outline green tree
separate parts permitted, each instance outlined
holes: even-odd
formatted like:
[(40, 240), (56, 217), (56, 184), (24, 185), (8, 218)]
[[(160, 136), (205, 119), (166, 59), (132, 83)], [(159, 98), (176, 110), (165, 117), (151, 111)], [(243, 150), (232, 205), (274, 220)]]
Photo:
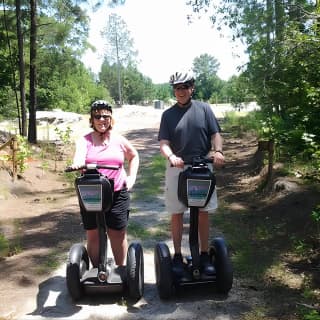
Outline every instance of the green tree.
[(220, 91), (222, 87), (222, 81), (218, 78), (217, 73), (219, 66), (217, 59), (207, 54), (203, 54), (193, 60), (193, 72), (195, 76), (196, 80), (196, 88), (194, 96), (195, 98), (207, 101), (213, 96), (217, 99)]
[(234, 37), (240, 37), (246, 42), (249, 59), (246, 70), (246, 74), (250, 82), (250, 86), (264, 114), (269, 127), (270, 139), (276, 139), (283, 146), (298, 146), (303, 149), (304, 145), (302, 137), (304, 133), (314, 134), (316, 142), (320, 144), (319, 131), (319, 117), (314, 117), (319, 111), (319, 104), (317, 100), (319, 96), (318, 84), (320, 79), (319, 66), (316, 62), (320, 60), (319, 41), (319, 2), (302, 0), (296, 1), (289, 0), (283, 1), (273, 0), (257, 1), (253, 0), (247, 1), (221, 1), (213, 6), (213, 0), (188, 1), (196, 13), (208, 8), (216, 9), (213, 13), (212, 20), (219, 29), (225, 24), (234, 30)]
[(248, 78), (247, 78), (245, 73), (243, 73), (239, 76), (233, 76), (225, 83), (222, 92), (223, 90), (223, 97), (228, 97), (228, 102), (232, 103), (232, 105), (236, 108), (240, 109), (243, 105), (243, 103), (249, 102), (254, 100), (256, 98), (251, 94), (250, 90), (250, 86), (248, 82)]
[(121, 70), (125, 67), (131, 65), (135, 66), (135, 57), (137, 56), (137, 52), (133, 48), (133, 40), (130, 36), (130, 32), (128, 31), (127, 26), (124, 20), (119, 16), (115, 14), (111, 14), (108, 21), (107, 25), (102, 32), (106, 39), (106, 49), (105, 58), (108, 62), (117, 66), (118, 97), (117, 101), (121, 105), (123, 104), (122, 97), (122, 79)]

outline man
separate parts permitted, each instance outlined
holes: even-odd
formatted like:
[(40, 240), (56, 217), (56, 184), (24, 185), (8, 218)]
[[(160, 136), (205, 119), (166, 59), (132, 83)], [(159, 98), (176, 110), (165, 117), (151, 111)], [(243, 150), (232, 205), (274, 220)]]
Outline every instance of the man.
[[(183, 203), (178, 200), (178, 193), (177, 195), (179, 173), (184, 170), (184, 161), (190, 161), (193, 157), (200, 156), (207, 156), (210, 151), (214, 149), (213, 160), (213, 164), (216, 168), (222, 166), (224, 162), (224, 157), (222, 149), (222, 138), (220, 134), (221, 129), (211, 108), (208, 104), (192, 99), (195, 81), (192, 75), (188, 73), (177, 72), (170, 77), (170, 83), (173, 88), (177, 102), (162, 114), (158, 138), (160, 142), (160, 150), (163, 156), (167, 157), (165, 198), (167, 211), (171, 214), (171, 229), (174, 248), (175, 253), (173, 259), (173, 272), (178, 276), (183, 274), (184, 265), (181, 250), (181, 244), (183, 229), (183, 213), (188, 209)], [(206, 208), (201, 208), (199, 212), (199, 229), (200, 265), (203, 272), (210, 276), (215, 272), (210, 260), (208, 252), (209, 230), (209, 217), (208, 213), (214, 211), (217, 207), (217, 196), (215, 190)]]

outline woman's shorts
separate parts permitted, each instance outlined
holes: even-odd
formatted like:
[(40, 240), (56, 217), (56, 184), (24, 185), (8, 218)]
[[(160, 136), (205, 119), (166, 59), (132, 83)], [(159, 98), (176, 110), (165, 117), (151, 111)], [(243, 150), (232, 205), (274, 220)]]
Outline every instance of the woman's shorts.
[[(165, 203), (167, 212), (171, 214), (174, 213), (183, 213), (189, 209), (183, 203), (179, 201), (178, 196), (178, 181), (180, 172), (184, 171), (187, 167), (186, 165), (184, 169), (175, 167), (171, 167), (169, 162), (167, 162), (165, 178)], [(218, 208), (217, 197), (216, 187), (205, 209), (201, 207), (201, 211), (207, 211), (211, 213), (215, 211)], [(211, 167), (210, 163), (208, 166)]]
[[(106, 224), (108, 228), (116, 230), (121, 230), (127, 227), (129, 215), (130, 197), (129, 193), (127, 189), (122, 189), (122, 190), (114, 192), (113, 203), (112, 209), (105, 214)], [(83, 212), (83, 210), (81, 210), (82, 221), (84, 226), (84, 230), (91, 230), (97, 228), (96, 218), (96, 214), (94, 213)]]

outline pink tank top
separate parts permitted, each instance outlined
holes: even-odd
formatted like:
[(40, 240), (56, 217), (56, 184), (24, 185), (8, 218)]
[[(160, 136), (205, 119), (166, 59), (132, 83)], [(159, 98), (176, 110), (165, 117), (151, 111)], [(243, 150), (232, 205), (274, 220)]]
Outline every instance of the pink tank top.
[(91, 163), (118, 166), (120, 167), (119, 170), (99, 169), (99, 172), (103, 174), (109, 178), (114, 180), (114, 191), (118, 191), (124, 188), (126, 184), (126, 180), (127, 176), (126, 172), (124, 168), (125, 154), (125, 148), (121, 141), (121, 137), (117, 135), (111, 135), (110, 140), (108, 145), (95, 146), (93, 144), (91, 132), (84, 137), (87, 142), (86, 164)]

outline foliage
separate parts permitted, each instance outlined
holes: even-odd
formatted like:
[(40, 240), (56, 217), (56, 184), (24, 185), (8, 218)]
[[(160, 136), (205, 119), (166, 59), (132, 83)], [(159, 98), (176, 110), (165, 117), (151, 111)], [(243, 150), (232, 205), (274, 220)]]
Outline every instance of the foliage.
[(91, 102), (97, 98), (101, 98), (109, 100), (110, 96), (107, 90), (103, 87), (95, 82), (91, 73), (85, 69), (82, 63), (76, 59), (70, 56), (70, 52), (61, 53), (55, 50), (45, 51), (41, 52), (39, 59), (39, 65), (41, 69), (41, 73), (39, 73), (38, 108), (40, 110), (44, 110), (61, 109), (65, 111), (71, 111), (81, 113), (86, 113)]
[(102, 32), (105, 37), (106, 41), (106, 48), (105, 59), (112, 64), (118, 64), (124, 67), (134, 64), (136, 57), (138, 53), (134, 49), (134, 42), (130, 35), (130, 31), (128, 30), (126, 22), (122, 18), (116, 14), (111, 14), (108, 19), (107, 24)]
[(221, 91), (222, 85), (222, 81), (218, 78), (216, 74), (219, 68), (219, 64), (217, 60), (213, 57), (207, 54), (203, 54), (193, 60), (193, 72), (195, 76), (196, 80), (196, 89), (194, 94), (194, 98), (206, 101), (210, 101), (209, 100), (211, 96), (217, 96), (217, 92)]
[(69, 127), (71, 126), (67, 126), (66, 130), (62, 130), (57, 127), (55, 127), (54, 131), (56, 132), (60, 139), (64, 144), (68, 144), (71, 143), (71, 139), (72, 129)]
[(9, 252), (9, 242), (6, 238), (1, 232), (0, 235), (0, 259), (7, 256)]
[(316, 224), (317, 228), (317, 234), (319, 242), (320, 240), (320, 205), (319, 205), (312, 211), (311, 215), (312, 219)]
[(20, 135), (17, 135), (18, 149), (18, 151), (16, 155), (16, 159), (19, 171), (22, 173), (26, 170), (27, 166), (27, 162), (28, 158), (32, 155), (32, 152), (29, 144), (26, 138)]
[(255, 101), (255, 96), (251, 93), (250, 88), (249, 80), (246, 76), (244, 72), (239, 76), (232, 76), (229, 80), (224, 86), (222, 91), (224, 96), (228, 97), (228, 102), (229, 102), (235, 107), (239, 109), (241, 109), (243, 105), (243, 103), (253, 101)]
[(302, 319), (305, 320), (320, 320), (320, 313), (318, 311), (314, 310), (306, 310), (306, 309), (305, 307), (301, 313), (302, 313)]
[(225, 121), (223, 124), (223, 131), (230, 133), (233, 136), (240, 137), (249, 132), (253, 132), (255, 135), (261, 129), (260, 114), (258, 111), (253, 111), (246, 114), (240, 115), (237, 112), (233, 111), (225, 113)]
[[(150, 79), (144, 76), (137, 70), (135, 66), (130, 65), (126, 68), (120, 65), (121, 89), (123, 102), (129, 104), (151, 104), (154, 99), (156, 99), (156, 92), (155, 87)], [(111, 65), (105, 60), (102, 65), (101, 71), (99, 75), (101, 85), (106, 86), (109, 90), (113, 100), (118, 101), (119, 94), (118, 87), (118, 67), (115, 63)]]
[(215, 3), (211, 0), (202, 0), (198, 1), (187, 1), (194, 13), (199, 14), (210, 7), (212, 11), (212, 21), (218, 29), (223, 30), (224, 26), (228, 26), (233, 32), (233, 37), (246, 42), (249, 61), (244, 72), (238, 79), (240, 86), (235, 82), (227, 92), (233, 92), (234, 104), (246, 98), (240, 96), (245, 92), (254, 95), (261, 109), (264, 120), (261, 132), (264, 138), (275, 140), (278, 152), (288, 159), (300, 158), (306, 160), (312, 165), (312, 174), (319, 177), (319, 147), (320, 139), (319, 110), (320, 106), (319, 102), (320, 94), (319, 86), (320, 78), (320, 66), (318, 62), (320, 57), (319, 3), (315, 6), (312, 1), (302, 0), (294, 2), (288, 0), (284, 1), (267, 0), (263, 1), (249, 0), (251, 1), (221, 0)]

